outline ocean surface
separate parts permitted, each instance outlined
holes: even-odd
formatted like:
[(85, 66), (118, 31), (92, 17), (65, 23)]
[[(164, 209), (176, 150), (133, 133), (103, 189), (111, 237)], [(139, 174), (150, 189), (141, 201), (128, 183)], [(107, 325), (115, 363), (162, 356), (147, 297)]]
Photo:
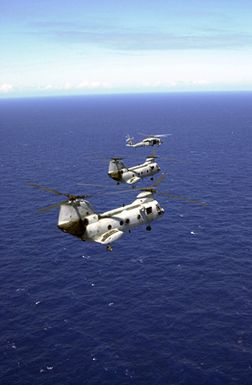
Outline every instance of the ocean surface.
[[(252, 214), (252, 93), (214, 93), (205, 94), (122, 95), (0, 100), (1, 242), (0, 277), (0, 385), (250, 385), (252, 385)], [(158, 186), (159, 190), (207, 202), (208, 206), (195, 205), (165, 198), (157, 194), (156, 198), (165, 209), (165, 215), (153, 224), (151, 233), (142, 225), (113, 244), (113, 251), (109, 254), (102, 245), (81, 241), (56, 229), (58, 208), (42, 215), (37, 209), (59, 201), (61, 197), (30, 188), (28, 182), (39, 183), (66, 193), (94, 195), (89, 200), (98, 213), (132, 202), (137, 194), (131, 187), (127, 193), (103, 194), (103, 189), (83, 183), (104, 184), (104, 190), (113, 192), (121, 188), (106, 176), (110, 156), (122, 156), (126, 165), (132, 166), (143, 161), (153, 150), (148, 148), (132, 149), (124, 146), (127, 133), (139, 140), (144, 137), (139, 133), (171, 133), (163, 145), (156, 149), (159, 164), (167, 178)], [(139, 186), (149, 185), (152, 181), (144, 180)]]

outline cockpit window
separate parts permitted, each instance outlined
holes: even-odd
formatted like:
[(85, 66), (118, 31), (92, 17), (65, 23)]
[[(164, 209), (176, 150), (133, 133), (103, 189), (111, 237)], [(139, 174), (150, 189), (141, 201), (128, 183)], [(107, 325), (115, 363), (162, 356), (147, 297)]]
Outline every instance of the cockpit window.
[(149, 214), (153, 213), (152, 212), (152, 207), (147, 207), (146, 209), (146, 213)]

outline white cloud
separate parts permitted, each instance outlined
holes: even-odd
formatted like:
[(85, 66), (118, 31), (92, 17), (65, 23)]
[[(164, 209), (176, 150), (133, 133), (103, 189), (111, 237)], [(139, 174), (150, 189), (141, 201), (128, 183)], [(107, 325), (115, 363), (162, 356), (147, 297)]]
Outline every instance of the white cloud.
[(73, 88), (73, 84), (72, 83), (67, 81), (68, 82), (65, 82), (62, 88), (64, 89), (62, 90), (71, 90)]
[(53, 90), (54, 89), (53, 85), (49, 84), (47, 84), (44, 88), (44, 90)]
[(42, 92), (48, 92), (52, 93), (57, 92), (59, 93), (69, 91), (69, 92), (73, 92), (78, 91), (76, 92), (95, 90), (107, 90), (112, 88), (112, 84), (109, 82), (97, 80), (81, 80), (83, 81), (78, 81), (72, 82), (68, 81), (60, 83), (59, 82), (55, 84), (51, 83), (45, 84), (46, 85), (41, 85), (36, 89)]
[(76, 88), (81, 89), (102, 89), (111, 88), (112, 86), (109, 82), (99, 81), (81, 81), (76, 87)]
[(1, 84), (0, 85), (0, 92), (5, 93), (11, 92), (13, 90), (13, 86), (11, 84), (7, 83), (3, 83)]

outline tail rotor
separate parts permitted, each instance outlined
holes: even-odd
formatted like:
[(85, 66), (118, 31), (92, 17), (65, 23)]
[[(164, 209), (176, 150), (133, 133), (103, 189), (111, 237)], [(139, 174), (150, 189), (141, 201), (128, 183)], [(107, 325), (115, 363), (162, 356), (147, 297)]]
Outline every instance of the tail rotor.
[(133, 145), (134, 137), (132, 137), (128, 134), (126, 137), (126, 145), (128, 146), (132, 146)]

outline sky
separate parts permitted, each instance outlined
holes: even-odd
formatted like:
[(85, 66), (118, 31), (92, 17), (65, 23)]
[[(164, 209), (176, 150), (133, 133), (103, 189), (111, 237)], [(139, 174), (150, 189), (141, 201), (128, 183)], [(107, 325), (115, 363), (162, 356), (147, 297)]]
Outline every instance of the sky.
[(202, 91), (252, 91), (252, 0), (79, 0), (0, 0), (0, 97), (14, 97), (110, 93)]

